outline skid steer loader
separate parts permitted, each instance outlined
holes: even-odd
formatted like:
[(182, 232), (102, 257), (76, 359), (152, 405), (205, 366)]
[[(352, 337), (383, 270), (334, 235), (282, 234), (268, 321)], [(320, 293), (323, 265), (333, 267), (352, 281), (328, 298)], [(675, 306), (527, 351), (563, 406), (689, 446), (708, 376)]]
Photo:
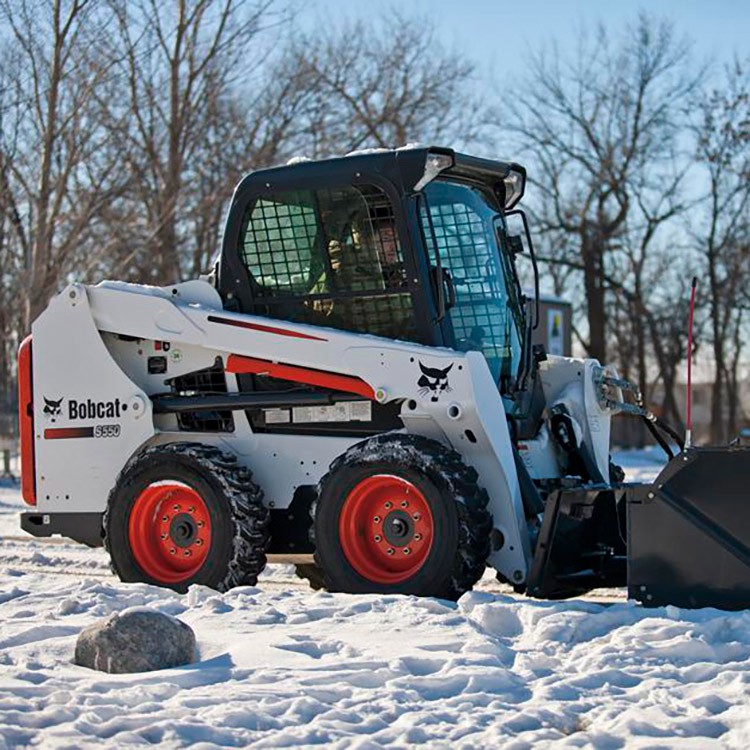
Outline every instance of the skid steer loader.
[(519, 252), (534, 256), (526, 218), (516, 207), (525, 190), (525, 169), (517, 164), (474, 158), (445, 148), (419, 147), (305, 162), (250, 173), (237, 187), (229, 210), (220, 260), (210, 276), (161, 288), (105, 280), (96, 286), (71, 283), (35, 322), (18, 355), (24, 499), (34, 508), (22, 515), (22, 528), (37, 536), (61, 535), (106, 549), (121, 580), (149, 582), (183, 591), (194, 582), (222, 589), (255, 582), (269, 555), (294, 560), (301, 574), (332, 591), (405, 593), (454, 598), (471, 588), (488, 565), (518, 590), (536, 597), (569, 597), (597, 587), (628, 585), (630, 596), (644, 603), (743, 608), (750, 604), (750, 528), (747, 447), (681, 449), (651, 486), (627, 485), (609, 457), (610, 418), (619, 411), (644, 419), (669, 451), (661, 426), (643, 407), (630, 385), (597, 361), (550, 356), (530, 343), (539, 308), (523, 296), (515, 265)]

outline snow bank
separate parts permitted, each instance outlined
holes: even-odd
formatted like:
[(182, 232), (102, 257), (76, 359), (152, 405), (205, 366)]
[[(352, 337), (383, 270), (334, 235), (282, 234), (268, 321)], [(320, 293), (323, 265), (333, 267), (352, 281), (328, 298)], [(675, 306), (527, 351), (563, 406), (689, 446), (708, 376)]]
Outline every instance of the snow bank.
[[(632, 604), (603, 605), (589, 602), (546, 603), (486, 592), (467, 593), (458, 604), (407, 597), (346, 596), (275, 586), (236, 589), (224, 595), (195, 587), (184, 597), (152, 587), (88, 579), (73, 584), (34, 573), (17, 577), (4, 573), (0, 657), (0, 733), (7, 747), (34, 742), (50, 747), (124, 746), (157, 743), (167, 746), (292, 747), (330, 743), (336, 747), (404, 746), (415, 742), (448, 747), (674, 747), (749, 747), (750, 729), (746, 695), (750, 672), (750, 615), (714, 611), (644, 610)], [(201, 661), (187, 667), (142, 675), (96, 675), (71, 663), (76, 633), (94, 619), (134, 606), (148, 606), (183, 619), (197, 632)]]

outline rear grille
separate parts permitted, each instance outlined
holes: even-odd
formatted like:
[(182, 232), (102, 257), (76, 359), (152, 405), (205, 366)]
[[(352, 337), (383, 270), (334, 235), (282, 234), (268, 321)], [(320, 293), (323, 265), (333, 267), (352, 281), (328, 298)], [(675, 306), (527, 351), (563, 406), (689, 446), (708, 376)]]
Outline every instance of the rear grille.
[[(222, 358), (217, 357), (213, 366), (205, 369), (199, 370), (176, 377), (167, 382), (173, 394), (179, 396), (190, 396), (228, 393)], [(179, 429), (183, 431), (206, 432), (234, 432), (234, 426), (232, 411), (220, 411), (187, 412), (177, 413), (177, 417)]]

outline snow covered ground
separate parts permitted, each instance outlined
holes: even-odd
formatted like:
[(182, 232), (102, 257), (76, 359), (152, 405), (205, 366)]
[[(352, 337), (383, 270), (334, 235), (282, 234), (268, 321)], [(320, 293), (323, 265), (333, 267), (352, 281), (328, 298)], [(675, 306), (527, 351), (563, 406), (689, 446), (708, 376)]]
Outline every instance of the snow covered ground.
[[(65, 542), (25, 540), (16, 523), (21, 504), (16, 488), (0, 488), (0, 747), (185, 747), (353, 747), (540, 748), (550, 747), (629, 748), (750, 748), (750, 613), (664, 609), (646, 610), (625, 601), (622, 591), (557, 604), (528, 600), (500, 587), (490, 575), (456, 604), (412, 597), (347, 596), (313, 592), (286, 566), (270, 566), (257, 587), (236, 589), (224, 595), (194, 587), (186, 597), (145, 585), (123, 585), (109, 574), (105, 553)], [(103, 675), (71, 664), (77, 632), (93, 620), (138, 604), (181, 617), (196, 630), (200, 661), (189, 667), (139, 675)], [(659, 454), (633, 452), (615, 457), (632, 479), (647, 480), (659, 470)]]

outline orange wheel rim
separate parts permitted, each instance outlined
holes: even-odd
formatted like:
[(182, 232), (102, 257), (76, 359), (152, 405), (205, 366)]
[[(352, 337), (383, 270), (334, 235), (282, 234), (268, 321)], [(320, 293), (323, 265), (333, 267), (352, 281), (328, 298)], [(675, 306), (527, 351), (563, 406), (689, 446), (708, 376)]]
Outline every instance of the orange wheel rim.
[(128, 527), (128, 537), (131, 549), (138, 565), (149, 577), (161, 583), (172, 584), (188, 580), (198, 572), (205, 562), (211, 546), (211, 523), (208, 508), (199, 493), (187, 486), (178, 484), (155, 484), (145, 488), (137, 498), (131, 510)]
[(397, 584), (414, 576), (424, 565), (432, 546), (434, 534), (433, 517), (428, 503), (422, 492), (412, 483), (400, 477), (391, 475), (374, 475), (359, 482), (346, 496), (339, 518), (339, 540), (346, 559), (361, 576), (376, 584)]

